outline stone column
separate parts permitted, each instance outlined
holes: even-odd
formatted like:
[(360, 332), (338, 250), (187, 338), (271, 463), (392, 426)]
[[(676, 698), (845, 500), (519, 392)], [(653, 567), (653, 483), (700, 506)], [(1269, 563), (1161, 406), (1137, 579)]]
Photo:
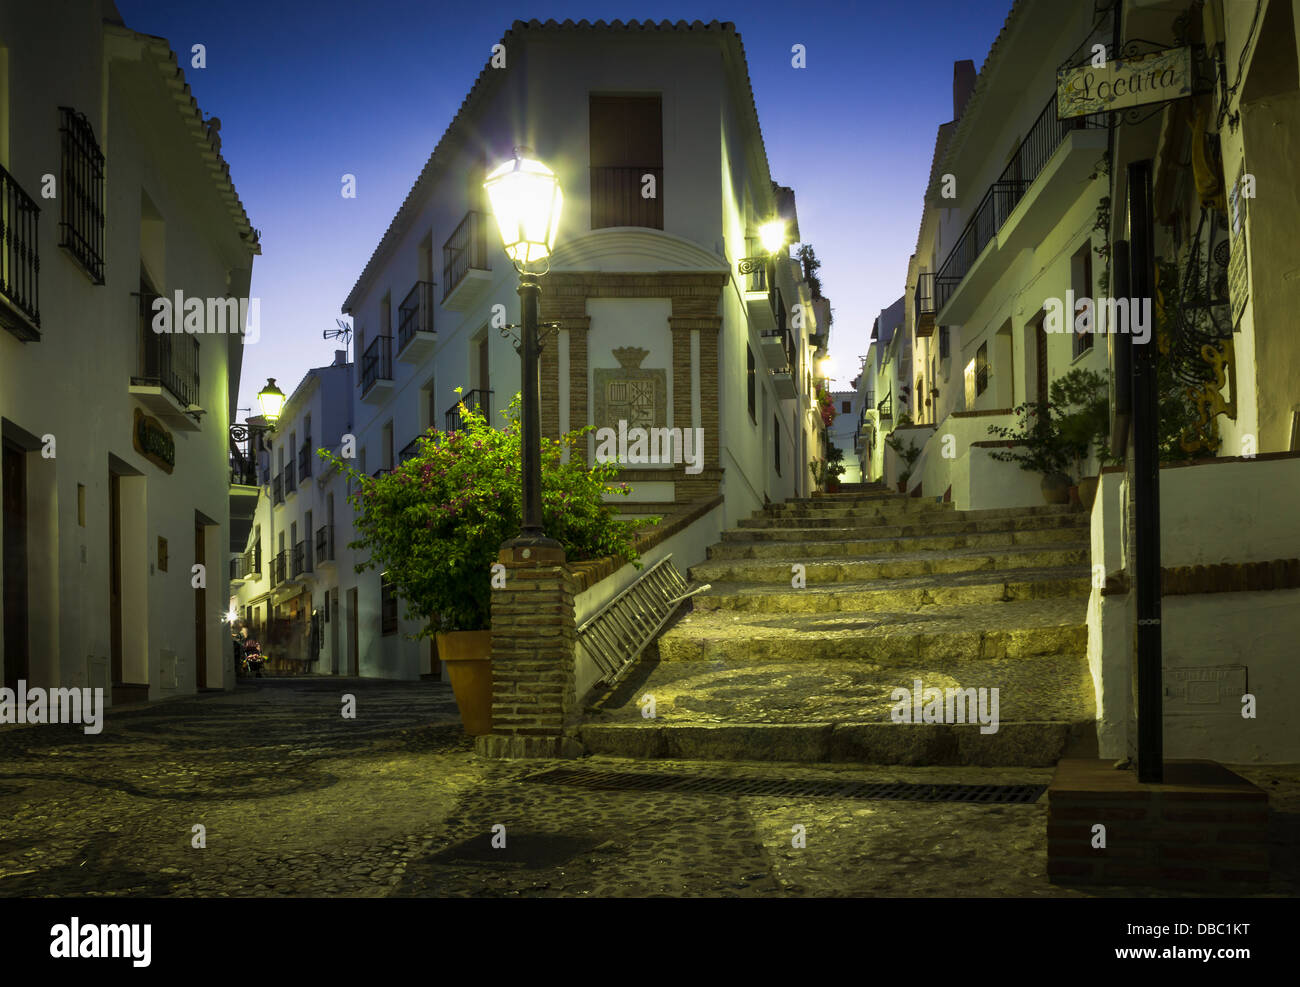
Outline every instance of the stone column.
[(493, 734), (477, 738), (476, 751), (486, 757), (576, 757), (583, 753), (577, 738), (578, 713), (574, 681), (574, 656), (576, 645), (574, 601), (576, 583), (561, 549), (519, 547), (500, 551), (499, 560), (506, 568), (505, 587), (492, 590)]

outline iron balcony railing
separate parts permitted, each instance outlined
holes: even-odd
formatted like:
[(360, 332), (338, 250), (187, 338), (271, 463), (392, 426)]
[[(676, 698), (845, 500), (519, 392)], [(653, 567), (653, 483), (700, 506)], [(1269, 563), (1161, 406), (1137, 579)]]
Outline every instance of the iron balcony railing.
[(892, 407), (892, 393), (884, 398), (877, 406), (877, 410), (879, 417), (882, 421), (892, 421), (893, 416)]
[(277, 474), (272, 479), (272, 498), (273, 504), (277, 505), (284, 502), (284, 496), (282, 474)]
[(315, 533), (315, 555), (317, 562), (333, 561), (335, 558), (334, 527), (331, 523), (318, 528)]
[(404, 462), (413, 457), (419, 452), (420, 440), (425, 435), (421, 434), (412, 439), (398, 454), (398, 461), (399, 465)]
[(919, 274), (914, 291), (914, 330), (917, 335), (928, 335), (933, 329), (936, 309), (934, 287), (935, 275), (932, 271)]
[(392, 472), (392, 467), (380, 467), (372, 472), (372, 478), (379, 478)]
[(362, 360), (362, 395), (364, 396), (378, 380), (392, 380), (392, 336), (378, 336), (367, 345)]
[(39, 272), (38, 231), (39, 208), (8, 171), (0, 166), (0, 294), (22, 319), (8, 319), (0, 306), (0, 322), (20, 339), (31, 341), (39, 338), (40, 319), (38, 289)]
[(61, 205), (60, 245), (69, 251), (97, 284), (104, 284), (104, 156), (97, 143), (91, 125), (84, 115), (68, 107), (60, 107), (63, 177), (60, 199)]
[(418, 281), (399, 306), (398, 337), (398, 351), (402, 352), (417, 332), (434, 332), (434, 306), (433, 293), (434, 283), (427, 281)]
[(291, 457), (290, 461), (286, 463), (282, 473), (284, 493), (286, 497), (290, 494), (296, 492), (297, 486), (295, 472), (295, 467)]
[[(183, 332), (156, 332), (153, 327), (154, 316), (153, 303), (157, 296), (143, 292), (139, 294), (140, 373), (131, 379), (133, 384), (159, 386), (167, 390), (184, 409), (197, 404), (200, 389), (199, 366), (199, 341), (196, 335)], [(173, 320), (173, 331), (177, 327)]]
[(262, 570), (262, 552), (260, 544), (255, 544), (253, 548), (243, 554), (245, 573), (250, 575), (259, 576)]
[[(613, 227), (637, 227), (663, 229), (663, 168), (659, 166), (592, 166), (590, 170), (590, 190), (591, 226), (592, 230)], [(647, 187), (646, 176), (653, 176), (655, 195), (646, 197), (642, 191)]]
[(1072, 130), (1108, 127), (1108, 113), (1101, 113), (1062, 120), (1056, 119), (1056, 97), (1054, 93), (997, 180), (988, 189), (975, 208), (963, 231), (937, 272), (935, 283), (936, 312), (942, 310), (981, 253), (1002, 226), (1051, 158), (1057, 148)]
[(793, 372), (796, 367), (796, 357), (793, 337), (788, 328), (779, 328), (774, 330), (764, 330), (761, 334), (763, 339), (779, 338), (786, 356), (787, 366), (775, 369), (785, 372), (786, 371)]
[(292, 555), (292, 576), (296, 577), (313, 571), (312, 547), (310, 542), (303, 540), (295, 544)]
[(467, 409), (476, 411), (490, 421), (490, 415), (491, 399), (493, 392), (489, 390), (476, 389), (465, 393), (457, 403), (445, 413), (447, 432), (457, 432), (462, 426), (460, 407), (463, 403)]
[(243, 579), (247, 574), (247, 558), (243, 555), (239, 555), (229, 560), (229, 579), (232, 581)]
[(298, 473), (299, 477), (304, 479), (312, 476), (312, 445), (311, 438), (307, 437), (304, 441), (298, 452)]
[(284, 582), (287, 578), (286, 574), (288, 561), (288, 554), (286, 550), (281, 550), (272, 560), (272, 567), (271, 571), (272, 579), (272, 585), (277, 585)]
[(254, 450), (254, 439), (255, 431), (245, 424), (237, 423), (229, 426), (229, 452), (231, 485), (258, 486), (257, 456)]
[(485, 214), (477, 211), (469, 211), (443, 247), (444, 271), (444, 288), (443, 301), (447, 299), (471, 269), (485, 271), (491, 270), (488, 254), (489, 219)]

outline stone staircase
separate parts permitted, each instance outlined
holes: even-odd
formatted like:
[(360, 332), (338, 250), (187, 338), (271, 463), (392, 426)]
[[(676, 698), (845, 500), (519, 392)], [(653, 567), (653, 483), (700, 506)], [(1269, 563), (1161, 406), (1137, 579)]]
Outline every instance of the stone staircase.
[[(956, 512), (950, 504), (908, 497), (869, 485), (855, 485), (835, 494), (771, 505), (728, 531), (690, 575), (713, 586), (693, 599), (690, 611), (668, 628), (617, 689), (598, 698), (580, 732), (587, 752), (627, 756), (938, 765), (1052, 765), (1065, 754), (1087, 756), (1095, 744), (1094, 692), (1086, 655), (1089, 578), (1088, 516), (1065, 508), (1043, 507)], [(980, 722), (892, 722), (894, 688), (912, 689), (919, 678), (923, 689), (998, 689), (998, 730), (982, 733)], [(648, 695), (654, 700), (654, 718), (644, 717)]]

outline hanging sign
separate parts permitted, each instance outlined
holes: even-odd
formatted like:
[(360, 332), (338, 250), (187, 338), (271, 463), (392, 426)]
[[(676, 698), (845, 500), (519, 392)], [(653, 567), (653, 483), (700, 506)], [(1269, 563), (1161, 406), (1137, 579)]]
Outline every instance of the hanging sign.
[(133, 443), (135, 450), (166, 473), (172, 474), (175, 462), (175, 444), (171, 433), (156, 419), (144, 415), (140, 409), (136, 407), (134, 416)]
[(1064, 119), (1176, 99), (1192, 94), (1192, 55), (1190, 46), (1156, 51), (1117, 59), (1108, 59), (1103, 67), (1095, 67), (1091, 62), (1057, 71), (1057, 118)]

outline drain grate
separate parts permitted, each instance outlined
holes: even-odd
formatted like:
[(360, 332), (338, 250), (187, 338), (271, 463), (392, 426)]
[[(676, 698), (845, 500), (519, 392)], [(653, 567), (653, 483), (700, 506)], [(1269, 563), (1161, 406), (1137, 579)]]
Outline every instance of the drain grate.
[(524, 780), (535, 783), (609, 791), (643, 791), (682, 794), (706, 794), (851, 798), (855, 799), (990, 804), (1033, 804), (1046, 792), (1046, 784), (994, 785), (844, 782), (831, 779), (779, 779), (682, 776), (665, 773), (605, 772), (575, 769), (557, 768), (529, 776)]

